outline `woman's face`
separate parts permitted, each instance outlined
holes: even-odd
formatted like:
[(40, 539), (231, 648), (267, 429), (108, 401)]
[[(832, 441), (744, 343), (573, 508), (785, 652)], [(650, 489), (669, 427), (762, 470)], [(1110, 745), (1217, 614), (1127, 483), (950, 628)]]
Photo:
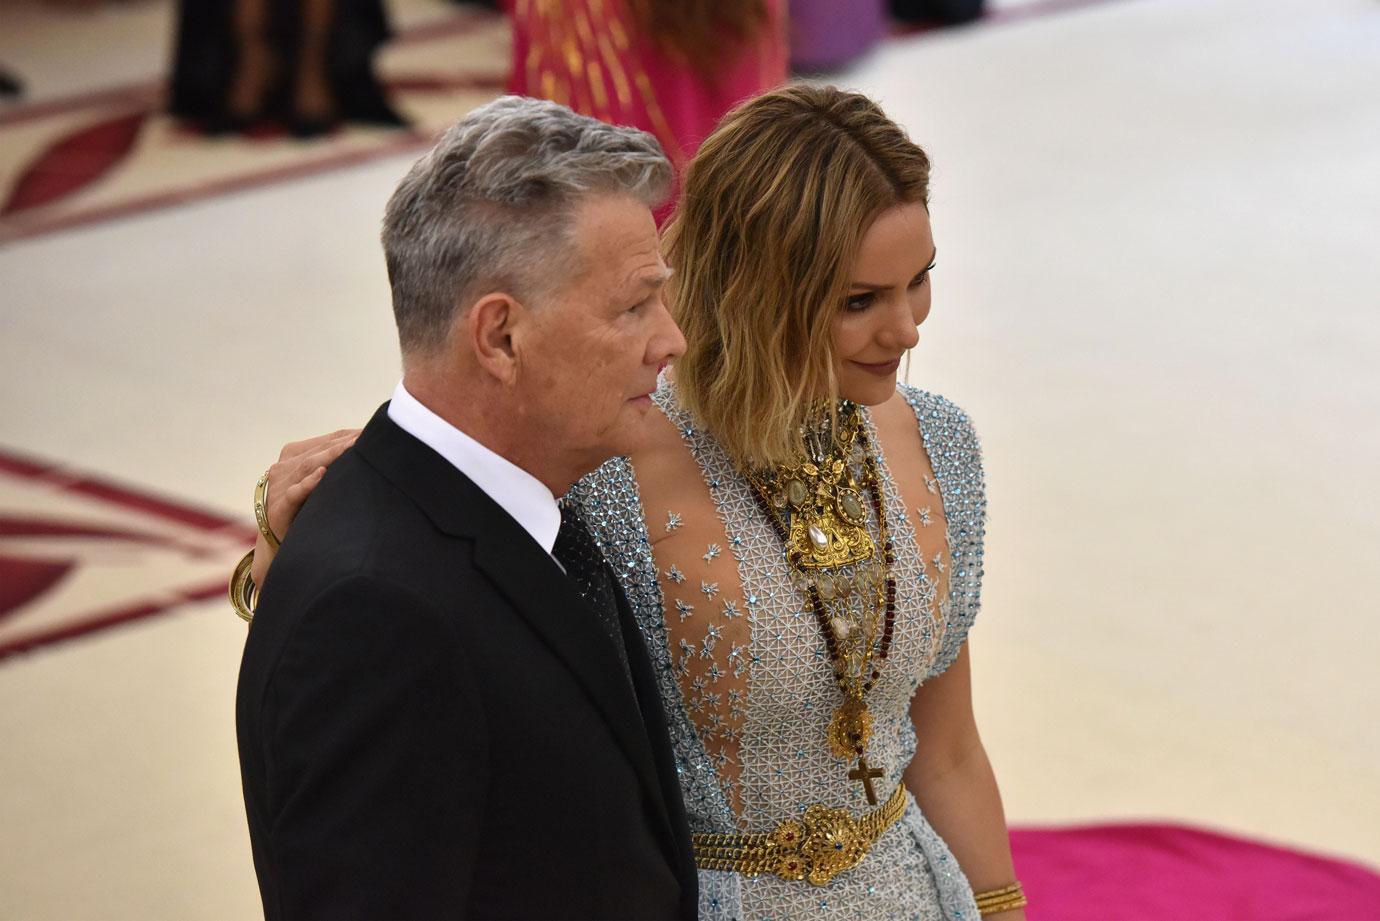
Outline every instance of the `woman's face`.
[(887, 401), (895, 392), (897, 373), (903, 354), (918, 342), (918, 327), (928, 317), (931, 301), (930, 273), (936, 253), (927, 209), (922, 203), (898, 205), (882, 213), (864, 234), (850, 277), (851, 284), (846, 302), (838, 307), (833, 321), (832, 336), (840, 396), (862, 405), (876, 405)]

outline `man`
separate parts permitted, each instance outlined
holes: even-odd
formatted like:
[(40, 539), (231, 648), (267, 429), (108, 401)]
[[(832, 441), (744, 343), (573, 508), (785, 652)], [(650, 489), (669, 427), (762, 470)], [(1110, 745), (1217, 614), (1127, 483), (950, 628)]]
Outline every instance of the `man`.
[(669, 188), (670, 166), (649, 134), (606, 125), (550, 103), (506, 97), (469, 114), (412, 168), (389, 202), (382, 232), (403, 359), (403, 382), (311, 495), (274, 563), (252, 623), (241, 669), (237, 714), (243, 782), (256, 868), (268, 918), (598, 917), (692, 918), (697, 899), (694, 863), (664, 719), (645, 649), (622, 597), (578, 518), (562, 514), (554, 497), (604, 460), (637, 445), (659, 369), (685, 346), (659, 295), (666, 275), (650, 210)]

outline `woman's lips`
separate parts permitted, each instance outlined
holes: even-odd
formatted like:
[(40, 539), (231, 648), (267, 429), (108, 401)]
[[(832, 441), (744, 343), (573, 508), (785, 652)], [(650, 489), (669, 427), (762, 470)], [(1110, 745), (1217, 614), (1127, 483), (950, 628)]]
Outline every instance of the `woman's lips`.
[(880, 376), (886, 376), (894, 374), (900, 366), (900, 359), (898, 358), (888, 362), (874, 364), (855, 361), (852, 362), (863, 370), (869, 373)]

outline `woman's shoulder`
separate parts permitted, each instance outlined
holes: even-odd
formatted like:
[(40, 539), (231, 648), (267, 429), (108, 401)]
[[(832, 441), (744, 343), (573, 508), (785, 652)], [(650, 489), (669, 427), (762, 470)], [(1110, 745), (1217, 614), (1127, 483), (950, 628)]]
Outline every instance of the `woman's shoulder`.
[(937, 433), (944, 432), (960, 433), (971, 435), (973, 427), (971, 419), (965, 410), (945, 396), (903, 382), (897, 384), (897, 397), (909, 407), (922, 431), (933, 430)]
[(885, 446), (890, 438), (905, 441), (912, 437), (904, 434), (907, 430), (912, 433), (919, 432), (921, 441), (934, 462), (939, 461), (936, 455), (980, 457), (980, 448), (973, 424), (967, 412), (955, 403), (944, 396), (904, 383), (898, 383), (895, 396), (882, 405), (873, 407), (871, 411)]

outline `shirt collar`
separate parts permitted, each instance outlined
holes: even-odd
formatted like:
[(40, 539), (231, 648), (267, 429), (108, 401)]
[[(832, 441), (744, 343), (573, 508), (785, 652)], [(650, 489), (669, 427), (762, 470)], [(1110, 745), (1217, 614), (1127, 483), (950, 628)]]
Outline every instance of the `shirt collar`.
[(552, 551), (561, 522), (560, 510), (552, 493), (544, 484), (529, 473), (453, 426), (422, 404), (399, 381), (386, 413), (393, 422), (435, 451), (473, 482), (508, 513), (549, 555)]

